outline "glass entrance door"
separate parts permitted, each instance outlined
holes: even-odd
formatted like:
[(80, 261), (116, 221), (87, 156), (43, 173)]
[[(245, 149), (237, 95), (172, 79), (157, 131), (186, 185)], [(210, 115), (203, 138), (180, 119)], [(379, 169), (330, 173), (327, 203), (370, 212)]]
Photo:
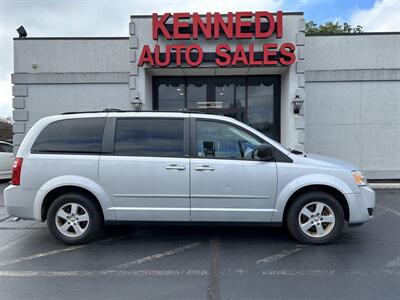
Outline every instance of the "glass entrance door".
[(153, 77), (153, 110), (176, 111), (184, 108), (232, 117), (249, 125), (262, 132), (272, 138), (279, 141), (280, 137), (280, 80), (279, 76), (196, 76), (192, 77)]

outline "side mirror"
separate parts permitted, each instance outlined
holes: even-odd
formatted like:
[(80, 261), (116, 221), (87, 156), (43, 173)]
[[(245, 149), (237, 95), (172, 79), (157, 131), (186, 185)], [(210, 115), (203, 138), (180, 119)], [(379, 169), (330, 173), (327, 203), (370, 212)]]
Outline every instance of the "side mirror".
[(262, 159), (269, 160), (273, 158), (274, 156), (274, 151), (272, 146), (268, 144), (260, 144), (257, 148), (257, 156)]

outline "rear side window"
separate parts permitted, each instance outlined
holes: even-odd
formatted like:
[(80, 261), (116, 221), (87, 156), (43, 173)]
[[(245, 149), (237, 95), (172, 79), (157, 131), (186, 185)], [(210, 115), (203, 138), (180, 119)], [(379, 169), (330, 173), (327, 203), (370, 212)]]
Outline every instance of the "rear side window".
[(164, 157), (184, 157), (184, 123), (183, 119), (173, 119), (137, 118), (135, 119), (117, 119), (115, 137), (114, 154), (121, 156), (141, 156)]
[(12, 153), (13, 151), (13, 147), (11, 145), (0, 143), (0, 152)]
[(31, 148), (32, 153), (93, 153), (100, 153), (101, 149), (102, 139), (105, 122), (105, 118), (79, 118), (77, 119), (69, 119), (57, 121), (50, 124), (41, 132)]

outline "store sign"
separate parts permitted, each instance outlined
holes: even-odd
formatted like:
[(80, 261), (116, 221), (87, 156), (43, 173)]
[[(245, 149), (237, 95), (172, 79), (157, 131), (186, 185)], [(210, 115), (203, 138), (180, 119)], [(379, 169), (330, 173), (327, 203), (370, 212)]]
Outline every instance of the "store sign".
[[(166, 13), (160, 16), (154, 12), (152, 16), (152, 40), (157, 40), (161, 37), (167, 40), (177, 41), (163, 47), (157, 44), (152, 47), (148, 45), (143, 46), (138, 64), (140, 66), (146, 63), (151, 66), (166, 67), (172, 64), (178, 67), (185, 63), (193, 67), (198, 67), (204, 60), (205, 54), (201, 45), (197, 43), (186, 44), (178, 43), (178, 41), (195, 40), (202, 36), (207, 40), (218, 40), (222, 38), (243, 40), (264, 39), (274, 36), (278, 39), (283, 39), (283, 30), (282, 11), (277, 11), (275, 19), (273, 14), (265, 11), (259, 12), (244, 12), (228, 13), (225, 18), (219, 13), (207, 13), (203, 18), (197, 13)], [(234, 66), (238, 64), (248, 66), (271, 66), (280, 64), (286, 66), (293, 64), (296, 60), (295, 53), (295, 45), (286, 41), (281, 44), (273, 43), (264, 43), (260, 52), (255, 51), (255, 44), (251, 43), (246, 46), (239, 43), (235, 45), (224, 43), (217, 44), (212, 54), (213, 60), (218, 67)]]

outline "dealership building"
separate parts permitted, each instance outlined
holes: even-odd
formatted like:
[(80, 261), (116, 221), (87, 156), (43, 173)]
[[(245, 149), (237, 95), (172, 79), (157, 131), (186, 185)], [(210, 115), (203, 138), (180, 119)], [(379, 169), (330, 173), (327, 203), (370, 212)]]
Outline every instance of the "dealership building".
[(90, 111), (108, 108), (131, 110), (141, 104), (143, 110), (176, 110), (187, 109), (231, 116), (252, 126), (288, 147), (332, 156), (349, 161), (359, 166), (370, 179), (400, 179), (400, 33), (373, 33), (326, 35), (306, 35), (304, 13), (252, 13), (240, 12), (226, 15), (215, 14), (199, 15), (195, 13), (182, 14), (134, 15), (129, 19), (129, 37), (62, 37), (58, 38), (40, 37), (14, 38), (14, 71), (12, 75), (13, 93), (14, 143), (17, 149), (29, 129), (42, 117), (69, 111)]

